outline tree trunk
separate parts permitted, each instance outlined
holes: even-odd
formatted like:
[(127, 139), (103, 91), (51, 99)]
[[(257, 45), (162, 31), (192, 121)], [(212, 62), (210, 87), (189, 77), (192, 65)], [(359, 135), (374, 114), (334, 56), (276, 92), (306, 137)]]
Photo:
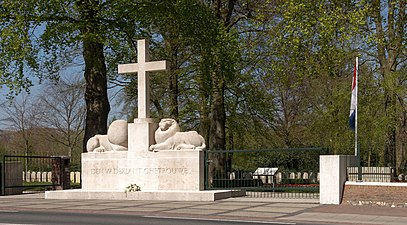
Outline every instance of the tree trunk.
[[(397, 121), (396, 106), (397, 102), (396, 101), (396, 97), (394, 92), (390, 90), (386, 91), (385, 92), (385, 97), (386, 99), (385, 104), (385, 108), (386, 116), (388, 119), (386, 131), (386, 136), (384, 150), (384, 158), (385, 166), (395, 167), (397, 166), (396, 161), (396, 131)], [(390, 77), (390, 73), (386, 73), (386, 78)]]
[(85, 98), (87, 111), (86, 112), (85, 131), (83, 145), (83, 151), (86, 152), (86, 146), (87, 140), (97, 134), (107, 134), (107, 121), (110, 108), (107, 92), (107, 74), (103, 51), (103, 44), (85, 41), (84, 46), (85, 72), (84, 74), (86, 82)]
[(86, 144), (89, 138), (90, 138), (97, 134), (107, 134), (107, 120), (110, 109), (107, 92), (107, 74), (105, 62), (103, 38), (101, 38), (102, 30), (97, 16), (99, 13), (100, 5), (98, 0), (79, 0), (75, 2), (78, 8), (82, 25), (81, 32), (83, 43), (83, 54), (85, 65), (85, 70), (84, 75), (86, 82), (85, 98), (86, 106), (86, 110), (85, 131), (83, 143), (83, 152), (86, 152)]
[(210, 127), (211, 130), (209, 140), (210, 140), (209, 147), (212, 150), (225, 150), (225, 125), (226, 117), (224, 101), (224, 91), (225, 89), (224, 80), (221, 74), (214, 72), (214, 76), (212, 78), (213, 82), (212, 99), (210, 122), (211, 126)]
[(171, 117), (178, 121), (179, 117), (178, 96), (179, 96), (178, 77), (178, 71), (179, 67), (178, 62), (178, 47), (173, 43), (168, 43), (172, 46), (170, 47), (171, 51), (170, 72), (169, 86), (170, 96), (170, 117)]
[[(223, 54), (217, 50), (219, 49), (214, 49), (212, 53), (213, 61), (214, 64), (211, 73), (211, 81), (212, 85), (211, 98), (210, 123), (209, 144), (209, 150), (226, 150), (226, 115), (224, 99), (225, 87), (225, 79), (221, 64), (220, 54)], [(227, 158), (226, 153), (209, 153), (209, 163), (208, 174), (210, 182), (213, 184), (213, 179), (222, 178), (227, 178)], [(212, 10), (219, 21), (223, 23), (223, 24), (228, 32), (230, 28), (231, 18), (236, 2), (235, 0), (228, 0), (226, 8), (223, 8), (221, 0), (212, 1)]]
[[(391, 0), (387, 2), (387, 19), (383, 17), (382, 12), (383, 3), (379, 0), (372, 1), (373, 17), (376, 29), (377, 53), (378, 60), (380, 65), (379, 69), (384, 81), (385, 109), (387, 120), (386, 137), (384, 149), (384, 162), (385, 166), (397, 167), (396, 143), (398, 114), (397, 116), (397, 95), (396, 91), (398, 87), (398, 82), (396, 77), (394, 77), (394, 73), (398, 68), (398, 58), (402, 50), (402, 42), (404, 35), (405, 13), (405, 2), (399, 2)], [(396, 4), (399, 8), (397, 11), (395, 8)], [(398, 16), (394, 15), (398, 12)]]
[[(224, 101), (224, 97), (225, 83), (224, 78), (220, 69), (216, 69), (212, 74), (212, 90), (211, 94), (212, 102), (211, 107), (210, 126), (209, 145), (209, 149), (213, 151), (220, 150), (225, 150), (226, 142), (226, 130), (225, 126), (226, 122), (226, 117)], [(213, 179), (226, 179), (226, 153), (209, 153), (209, 160), (210, 161), (209, 168), (209, 177), (213, 183)]]

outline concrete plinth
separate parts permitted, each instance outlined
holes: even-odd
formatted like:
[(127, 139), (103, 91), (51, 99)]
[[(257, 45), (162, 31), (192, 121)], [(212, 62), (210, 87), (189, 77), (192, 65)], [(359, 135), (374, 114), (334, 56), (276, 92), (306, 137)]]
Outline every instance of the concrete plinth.
[[(73, 190), (51, 191), (46, 192), (45, 199), (85, 199), (128, 200), (154, 200), (177, 201), (213, 201), (233, 197), (245, 196), (245, 191), (219, 190), (204, 191), (204, 152), (196, 150), (167, 150), (156, 152), (145, 152), (135, 157), (129, 157), (128, 152), (122, 152), (82, 153), (82, 189)], [(126, 192), (126, 188), (135, 183), (142, 191), (132, 192)]]
[(151, 200), (174, 201), (212, 201), (234, 197), (238, 197), (246, 195), (244, 191), (219, 190), (211, 191), (146, 191), (134, 192), (114, 191), (98, 191), (76, 190), (64, 190), (60, 191), (49, 191), (45, 193), (45, 199), (92, 199), (115, 200)]
[(340, 204), (342, 199), (344, 185), (346, 180), (346, 171), (348, 166), (355, 166), (357, 158), (355, 156), (341, 155), (321, 155), (320, 158), (320, 204)]
[(128, 124), (128, 158), (137, 158), (147, 156), (148, 158), (149, 152), (149, 146), (153, 145), (155, 142), (154, 138), (154, 134), (157, 128), (158, 128), (158, 124), (154, 123), (152, 119), (135, 119), (133, 123)]
[[(81, 183), (82, 189), (46, 192), (45, 198), (50, 199), (93, 199), (138, 200), (161, 200), (184, 201), (213, 201), (226, 198), (244, 196), (245, 191), (216, 190), (218, 191), (204, 191), (204, 143), (196, 143), (190, 141), (197, 137), (203, 140), (201, 136), (190, 136), (191, 132), (187, 132), (180, 136), (177, 129), (166, 130), (171, 135), (162, 140), (158, 139), (159, 143), (155, 145), (155, 132), (158, 126), (149, 118), (140, 118), (128, 125), (128, 151), (108, 151), (104, 152), (94, 151), (82, 154), (82, 178)], [(165, 130), (166, 125), (178, 127), (175, 120), (170, 119), (171, 123), (160, 125), (160, 131)], [(162, 148), (154, 148), (155, 151), (149, 151), (149, 147), (158, 145), (162, 143)], [(172, 146), (183, 146), (181, 149)], [(137, 187), (137, 192), (131, 187)], [(167, 142), (172, 144), (166, 146)]]
[(126, 152), (88, 153), (83, 153), (82, 158), (82, 190), (105, 190), (124, 191), (129, 185), (134, 184), (140, 186), (142, 191), (161, 191), (165, 190), (172, 191), (202, 191), (204, 188), (204, 158), (204, 151), (188, 150), (167, 150), (169, 151), (151, 152), (146, 152), (142, 157), (132, 158), (126, 158)]

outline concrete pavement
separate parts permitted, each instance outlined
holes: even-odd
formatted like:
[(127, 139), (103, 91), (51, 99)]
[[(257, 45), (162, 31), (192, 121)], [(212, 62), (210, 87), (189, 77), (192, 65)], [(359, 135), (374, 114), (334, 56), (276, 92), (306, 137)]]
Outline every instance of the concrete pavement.
[(375, 224), (398, 225), (407, 224), (407, 208), (396, 208), (373, 206), (361, 206), (341, 205), (337, 206), (319, 205), (316, 200), (304, 199), (296, 199), (244, 198), (246, 197), (228, 199), (211, 202), (185, 202), (163, 201), (124, 201), (102, 200), (60, 200), (44, 199), (44, 193), (39, 194), (31, 194), (11, 196), (0, 196), (0, 213), (3, 211), (22, 211), (51, 210), (61, 212), (77, 212), (103, 214), (128, 214), (155, 217), (170, 217), (195, 218), (229, 220), (246, 220), (251, 221), (278, 222), (290, 224), (300, 223), (321, 224)]

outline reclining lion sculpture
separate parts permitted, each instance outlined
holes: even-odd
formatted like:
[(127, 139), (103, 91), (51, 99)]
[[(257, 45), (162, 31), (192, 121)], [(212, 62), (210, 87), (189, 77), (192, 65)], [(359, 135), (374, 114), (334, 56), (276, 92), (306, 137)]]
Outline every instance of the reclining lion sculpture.
[(107, 135), (96, 135), (91, 138), (87, 141), (87, 152), (95, 152), (118, 151), (127, 151), (128, 145), (128, 130), (127, 121), (123, 120), (114, 120), (108, 129)]
[(161, 120), (158, 128), (155, 133), (155, 138), (156, 144), (150, 146), (149, 151), (168, 150), (179, 150), (186, 149), (201, 150), (199, 151), (205, 150), (206, 147), (204, 138), (195, 131), (180, 132), (180, 128), (177, 122), (173, 119), (166, 118)]

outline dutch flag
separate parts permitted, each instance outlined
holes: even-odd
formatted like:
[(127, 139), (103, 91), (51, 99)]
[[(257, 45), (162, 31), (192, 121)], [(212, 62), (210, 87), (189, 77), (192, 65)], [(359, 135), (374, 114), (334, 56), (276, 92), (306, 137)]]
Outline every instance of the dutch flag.
[(352, 91), (351, 100), (350, 113), (349, 117), (350, 117), (349, 125), (352, 130), (355, 131), (356, 127), (357, 111), (357, 74), (358, 76), (357, 71), (358, 67), (357, 62), (358, 61), (356, 57), (356, 63), (354, 67), (354, 72), (352, 82)]

